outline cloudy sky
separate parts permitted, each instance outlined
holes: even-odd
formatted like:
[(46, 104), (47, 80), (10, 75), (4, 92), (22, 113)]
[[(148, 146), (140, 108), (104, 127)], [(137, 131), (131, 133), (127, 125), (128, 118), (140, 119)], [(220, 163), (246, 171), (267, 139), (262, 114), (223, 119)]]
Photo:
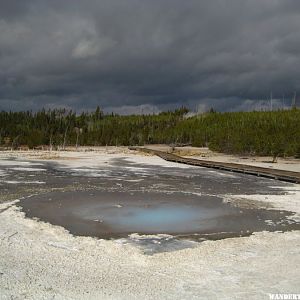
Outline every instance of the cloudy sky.
[(300, 1), (294, 0), (99, 0), (0, 0), (0, 110), (12, 110), (66, 107), (77, 111), (94, 109), (98, 104), (106, 111), (115, 111), (119, 113), (144, 112), (154, 112), (186, 105), (193, 109), (204, 110), (212, 106), (221, 111), (254, 109), (269, 104), (271, 91), (274, 105), (289, 105), (294, 92), (298, 91), (300, 97)]

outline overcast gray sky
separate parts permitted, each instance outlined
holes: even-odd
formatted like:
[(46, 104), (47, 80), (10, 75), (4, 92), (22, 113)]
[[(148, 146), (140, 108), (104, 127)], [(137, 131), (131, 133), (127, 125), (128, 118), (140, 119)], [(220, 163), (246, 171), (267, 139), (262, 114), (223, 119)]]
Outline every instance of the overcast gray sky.
[(44, 107), (67, 107), (78, 111), (92, 109), (99, 105), (107, 111), (113, 110), (120, 113), (160, 111), (183, 105), (204, 110), (212, 106), (219, 110), (246, 110), (267, 104), (272, 90), (275, 105), (289, 105), (293, 93), (300, 90), (300, 1), (294, 0), (106, 0), (0, 0), (0, 110), (38, 109)]

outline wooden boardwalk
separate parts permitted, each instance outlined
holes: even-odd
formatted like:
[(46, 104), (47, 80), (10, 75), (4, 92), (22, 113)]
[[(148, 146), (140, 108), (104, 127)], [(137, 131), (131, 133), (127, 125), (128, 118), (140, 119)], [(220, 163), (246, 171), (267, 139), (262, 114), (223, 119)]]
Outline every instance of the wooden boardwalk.
[(167, 161), (180, 163), (197, 166), (210, 168), (217, 169), (234, 172), (248, 174), (257, 176), (270, 178), (294, 183), (300, 183), (300, 172), (296, 172), (283, 170), (279, 170), (243, 164), (210, 161), (206, 160), (202, 160), (189, 158), (185, 158), (180, 156), (165, 152), (146, 148), (140, 147), (129, 147), (130, 150), (134, 150), (153, 154), (158, 156)]

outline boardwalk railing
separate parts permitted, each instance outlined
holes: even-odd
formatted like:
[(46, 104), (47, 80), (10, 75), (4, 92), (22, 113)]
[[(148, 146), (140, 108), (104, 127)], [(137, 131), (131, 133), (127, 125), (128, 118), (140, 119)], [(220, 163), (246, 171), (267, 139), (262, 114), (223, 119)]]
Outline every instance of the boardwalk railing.
[(233, 163), (211, 161), (188, 158), (183, 157), (169, 153), (152, 149), (140, 147), (129, 147), (130, 150), (134, 150), (152, 154), (158, 156), (167, 161), (180, 163), (197, 166), (210, 168), (217, 169), (234, 172), (248, 174), (257, 176), (264, 177), (295, 183), (300, 183), (300, 172), (297, 172), (259, 167), (250, 165)]

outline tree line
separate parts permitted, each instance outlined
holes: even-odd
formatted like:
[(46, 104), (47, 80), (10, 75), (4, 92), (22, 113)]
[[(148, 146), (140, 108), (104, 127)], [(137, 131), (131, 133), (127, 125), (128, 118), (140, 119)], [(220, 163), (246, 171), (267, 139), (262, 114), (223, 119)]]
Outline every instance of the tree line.
[(188, 109), (184, 107), (175, 110), (153, 115), (134, 115), (124, 116), (113, 114), (105, 114), (98, 106), (95, 111), (78, 113), (63, 109), (43, 110), (36, 112), (29, 111), (23, 112), (0, 112), (0, 144), (2, 148), (8, 147), (15, 148), (26, 146), (32, 148), (42, 145), (46, 145), (50, 147), (63, 149), (67, 145), (79, 145), (102, 146), (108, 145), (125, 146), (163, 143), (168, 144), (189, 144), (200, 147), (206, 146), (213, 150), (226, 153), (283, 156), (300, 156), (300, 109), (287, 110), (242, 112), (221, 113), (213, 111), (188, 117)]

